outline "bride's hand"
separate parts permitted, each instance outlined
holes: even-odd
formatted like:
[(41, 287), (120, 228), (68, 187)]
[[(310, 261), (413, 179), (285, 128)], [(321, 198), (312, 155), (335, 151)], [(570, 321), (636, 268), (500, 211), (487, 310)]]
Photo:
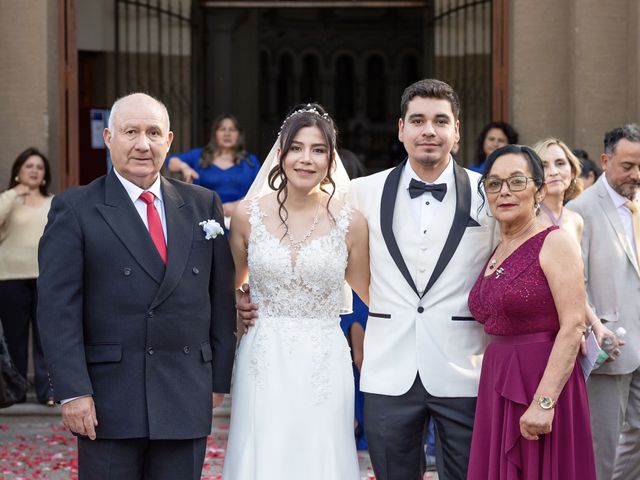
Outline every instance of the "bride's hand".
[(255, 320), (258, 318), (257, 305), (250, 303), (250, 288), (248, 284), (243, 284), (241, 292), (243, 292), (237, 297), (236, 309), (244, 327), (244, 333), (247, 333), (248, 329), (255, 324)]

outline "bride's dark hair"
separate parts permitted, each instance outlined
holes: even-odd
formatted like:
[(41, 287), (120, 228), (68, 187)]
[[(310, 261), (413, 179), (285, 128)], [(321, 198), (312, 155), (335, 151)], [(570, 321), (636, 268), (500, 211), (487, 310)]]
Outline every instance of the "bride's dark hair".
[[(337, 131), (333, 120), (321, 105), (316, 103), (298, 105), (292, 109), (283, 122), (280, 132), (280, 154), (277, 165), (270, 172), (268, 178), (268, 186), (277, 192), (277, 200), (279, 205), (278, 214), (285, 227), (285, 236), (289, 230), (286, 221), (289, 213), (284, 205), (288, 195), (287, 185), (288, 181), (284, 168), (284, 161), (299, 130), (306, 127), (315, 127), (319, 129), (328, 144), (328, 168), (326, 178), (321, 182), (320, 189), (329, 195), (326, 205), (330, 218), (334, 220), (329, 208), (329, 204), (333, 196), (336, 186), (331, 174), (335, 167), (335, 157), (337, 137)], [(331, 193), (324, 188), (327, 184), (331, 185)]]

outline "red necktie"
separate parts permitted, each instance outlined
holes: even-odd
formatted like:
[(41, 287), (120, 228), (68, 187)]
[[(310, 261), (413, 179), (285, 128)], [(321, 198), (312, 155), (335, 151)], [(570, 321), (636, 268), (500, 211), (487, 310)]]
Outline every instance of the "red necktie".
[(164, 263), (166, 264), (167, 257), (167, 253), (165, 239), (160, 217), (154, 203), (155, 195), (150, 192), (146, 191), (141, 194), (139, 198), (147, 204), (147, 215), (148, 227), (152, 240), (156, 247)]

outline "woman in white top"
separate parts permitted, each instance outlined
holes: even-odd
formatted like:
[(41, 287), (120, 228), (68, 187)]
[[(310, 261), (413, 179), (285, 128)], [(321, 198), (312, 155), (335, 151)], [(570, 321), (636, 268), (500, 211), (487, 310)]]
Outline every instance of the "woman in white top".
[(36, 322), (38, 264), (37, 260), (38, 244), (46, 223), (52, 197), (48, 192), (51, 179), (49, 164), (45, 156), (35, 148), (28, 148), (19, 155), (12, 166), (9, 188), (0, 194), (0, 317), (11, 357), (18, 371), (27, 378), (29, 328), (32, 327), (35, 382), (37, 398), (40, 403), (53, 406), (53, 395), (49, 382)]

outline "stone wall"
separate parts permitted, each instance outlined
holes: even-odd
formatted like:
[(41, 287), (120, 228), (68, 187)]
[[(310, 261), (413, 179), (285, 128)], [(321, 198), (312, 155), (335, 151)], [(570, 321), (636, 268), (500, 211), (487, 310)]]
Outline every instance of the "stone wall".
[(526, 0), (512, 0), (510, 26), (510, 101), (511, 121), (520, 132), (522, 142), (530, 143), (547, 136), (556, 136), (564, 140), (572, 147), (585, 148), (595, 160), (600, 157), (604, 132), (624, 123), (640, 120), (639, 80), (640, 56), (640, 12), (637, 0), (612, 0), (605, 2), (597, 0), (540, 0), (533, 2)]
[(42, 150), (51, 162), (54, 175), (54, 191), (57, 187), (58, 169), (57, 147), (58, 83), (58, 57), (57, 2), (48, 0), (3, 0), (0, 21), (0, 82), (2, 89), (0, 96), (0, 143), (4, 149), (0, 161), (0, 191), (5, 189), (8, 184), (11, 166), (19, 153), (29, 146), (34, 146)]

